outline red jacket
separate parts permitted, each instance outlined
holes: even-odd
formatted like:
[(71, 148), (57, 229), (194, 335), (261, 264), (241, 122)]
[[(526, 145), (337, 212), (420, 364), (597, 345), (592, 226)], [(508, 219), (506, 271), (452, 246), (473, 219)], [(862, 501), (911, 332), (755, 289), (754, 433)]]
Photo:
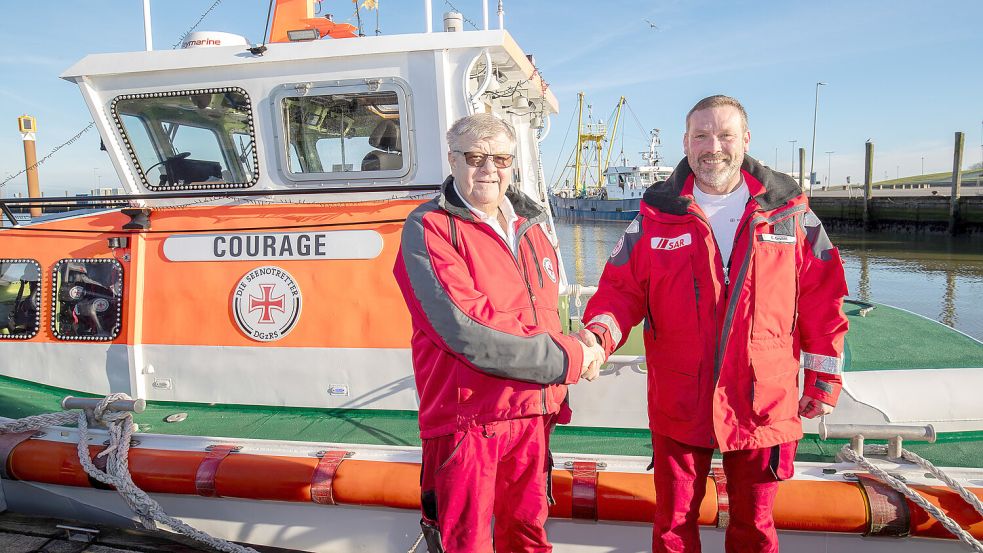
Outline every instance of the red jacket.
[(800, 359), (805, 369), (804, 394), (834, 406), (841, 388), (843, 338), (849, 326), (841, 308), (846, 286), (841, 259), (798, 186), (789, 176), (772, 171), (748, 156), (741, 168), (751, 196), (736, 234), (728, 272), (706, 218), (693, 199), (694, 177), (685, 158), (666, 182), (652, 186), (644, 196), (639, 213), (616, 246), (601, 276), (598, 291), (588, 303), (584, 316), (588, 328), (600, 337), (608, 354), (624, 342), (630, 329), (645, 318), (644, 337), (648, 375), (649, 420), (651, 431), (694, 446), (718, 447), (723, 451), (768, 447), (803, 437), (798, 413)]
[(512, 189), (506, 193), (519, 217), (516, 231), (518, 255), (487, 225), (478, 221), (464, 205), (448, 177), (442, 195), (412, 211), (405, 224), (394, 273), (412, 317), (412, 356), (417, 389), (420, 397), (419, 423), (422, 438), (436, 437), (481, 424), (543, 414), (570, 413), (566, 407), (567, 385), (578, 381), (583, 362), (583, 352), (578, 339), (562, 334), (558, 310), (558, 257), (551, 242), (539, 224), (547, 219), (545, 213), (529, 198)]

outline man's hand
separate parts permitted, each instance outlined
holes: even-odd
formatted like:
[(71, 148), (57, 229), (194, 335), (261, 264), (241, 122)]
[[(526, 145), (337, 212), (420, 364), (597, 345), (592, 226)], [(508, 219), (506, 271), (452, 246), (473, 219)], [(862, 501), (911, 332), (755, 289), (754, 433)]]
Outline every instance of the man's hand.
[(575, 335), (581, 342), (584, 354), (584, 363), (580, 377), (588, 381), (592, 381), (598, 377), (600, 369), (606, 358), (606, 354), (602, 346), (598, 343), (594, 334), (586, 329), (582, 329)]
[(816, 416), (832, 414), (834, 407), (819, 400), (804, 395), (800, 400), (798, 412), (799, 416), (810, 419), (815, 418)]

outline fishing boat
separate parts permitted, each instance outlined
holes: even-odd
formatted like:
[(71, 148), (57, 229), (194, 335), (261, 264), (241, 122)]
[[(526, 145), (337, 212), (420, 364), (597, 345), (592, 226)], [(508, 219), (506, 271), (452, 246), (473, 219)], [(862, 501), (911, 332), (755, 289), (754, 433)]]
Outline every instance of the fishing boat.
[(577, 139), (571, 163), (566, 166), (554, 183), (549, 198), (553, 214), (559, 218), (577, 221), (631, 221), (638, 213), (643, 192), (654, 184), (666, 180), (672, 172), (673, 167), (662, 165), (661, 153), (657, 150), (661, 146), (660, 129), (652, 129), (649, 134), (647, 151), (641, 153), (642, 164), (631, 165), (623, 151), (617, 156), (615, 164), (611, 164), (611, 157), (618, 132), (622, 109), (627, 106), (625, 96), (620, 98), (613, 115), (613, 126), (609, 129), (603, 121), (594, 122), (589, 112), (587, 123), (583, 122), (584, 94), (578, 93)]
[[(547, 207), (548, 187), (539, 168), (539, 143), (559, 105), (537, 68), (500, 23), (499, 29), (460, 32), (460, 19), (451, 13), (443, 32), (357, 38), (351, 27), (316, 17), (310, 0), (278, 0), (267, 44), (251, 47), (242, 39), (203, 34), (176, 50), (90, 55), (61, 74), (79, 86), (126, 193), (86, 199), (83, 208), (18, 222), (11, 208), (79, 202), (72, 198), (0, 199), (6, 221), (0, 236), (0, 509), (128, 527), (160, 525), (232, 551), (222, 540), (307, 551), (419, 551), (419, 443), (409, 341), (410, 319), (391, 273), (403, 222), (412, 209), (435, 194), (448, 171), (444, 130), (457, 118), (480, 110), (498, 114), (517, 128), (516, 186)], [(848, 302), (847, 373), (839, 407), (822, 421), (807, 421), (794, 478), (781, 484), (775, 513), (783, 545), (794, 551), (962, 551), (964, 547), (936, 517), (951, 518), (965, 541), (983, 536), (982, 516), (958, 494), (983, 497), (983, 417), (977, 394), (983, 387), (983, 343), (940, 324), (889, 306)], [(571, 387), (574, 420), (554, 433), (553, 505), (548, 530), (558, 552), (647, 551), (654, 503), (645, 399), (646, 374), (638, 327), (595, 382)], [(717, 461), (700, 512), (705, 546), (719, 549), (728, 520), (728, 501)], [(589, 287), (567, 282), (559, 303), (566, 325), (575, 330)], [(942, 468), (930, 470), (912, 461), (911, 451)]]

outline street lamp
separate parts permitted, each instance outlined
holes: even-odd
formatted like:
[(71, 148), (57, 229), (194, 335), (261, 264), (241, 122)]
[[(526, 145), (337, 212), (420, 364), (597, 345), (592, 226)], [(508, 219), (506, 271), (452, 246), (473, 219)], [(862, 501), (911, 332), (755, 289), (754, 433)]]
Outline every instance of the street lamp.
[[(797, 140), (792, 140), (788, 141), (792, 144), (792, 161), (790, 170), (790, 174), (794, 173), (795, 165), (795, 146), (797, 142)], [(800, 170), (801, 172), (801, 167)]]
[[(816, 130), (818, 111), (818, 105), (819, 87), (828, 84), (823, 82), (817, 82), (816, 85), (815, 96), (814, 119), (811, 151), (810, 172), (810, 182), (812, 185), (814, 170), (814, 162)], [(812, 186), (810, 186), (810, 198), (812, 193)]]
[(835, 153), (835, 151), (826, 151), (827, 158), (828, 164), (827, 171), (827, 175), (825, 184), (823, 187), (824, 190), (828, 189), (831, 183), (831, 154)]

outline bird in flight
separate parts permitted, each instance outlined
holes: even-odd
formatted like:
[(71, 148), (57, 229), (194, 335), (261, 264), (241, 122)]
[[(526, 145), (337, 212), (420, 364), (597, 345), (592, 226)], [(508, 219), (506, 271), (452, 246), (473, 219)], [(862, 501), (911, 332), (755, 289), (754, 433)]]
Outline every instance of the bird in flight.
[(659, 28), (658, 26), (649, 20), (645, 18), (645, 22), (649, 24), (652, 29), (658, 30)]

